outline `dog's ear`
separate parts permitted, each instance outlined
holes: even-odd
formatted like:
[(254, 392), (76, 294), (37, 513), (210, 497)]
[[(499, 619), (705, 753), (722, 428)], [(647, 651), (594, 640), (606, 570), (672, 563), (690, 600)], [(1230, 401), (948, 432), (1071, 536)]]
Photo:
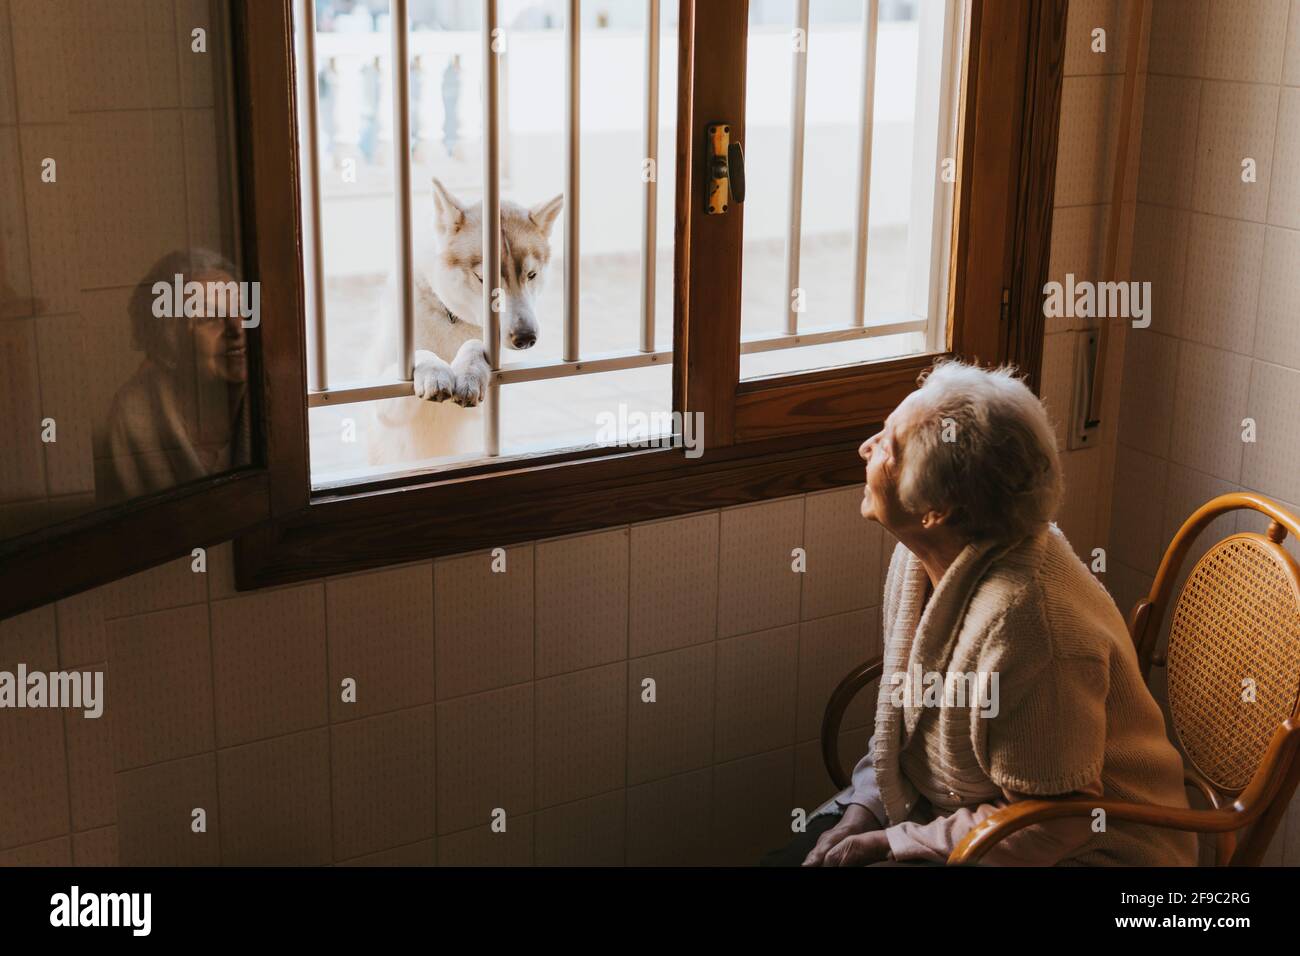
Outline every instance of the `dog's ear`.
[(458, 231), (465, 223), (465, 208), (459, 201), (441, 182), (437, 177), (432, 177), (433, 193), (435, 208), (435, 223), (438, 233), (445, 235), (451, 235)]
[(555, 220), (558, 216), (563, 206), (564, 198), (562, 194), (549, 200), (532, 207), (529, 212), (530, 219), (545, 235), (549, 235)]

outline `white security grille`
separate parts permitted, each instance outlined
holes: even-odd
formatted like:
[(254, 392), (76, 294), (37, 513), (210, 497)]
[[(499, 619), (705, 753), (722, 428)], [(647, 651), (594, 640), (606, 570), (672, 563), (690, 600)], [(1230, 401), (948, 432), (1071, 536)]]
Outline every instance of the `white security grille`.
[[(669, 364), (674, 353), (655, 349), (655, 273), (660, 67), (660, 0), (645, 0), (645, 49), (644, 158), (656, 174), (643, 177), (639, 349), (583, 355), (579, 295), (581, 277), (579, 56), (581, 45), (580, 0), (567, 0), (565, 59), (565, 201), (562, 360), (500, 363), (499, 316), (492, 308), (492, 286), (484, 282), (484, 347), (493, 370), (485, 403), (485, 454), (497, 456), (500, 445), (500, 388), (513, 384)], [(407, 0), (391, 0), (392, 90), (391, 115), (393, 186), (397, 201), (395, 253), (401, 329), (398, 379), (331, 386), (327, 362), (320, 170), (317, 154), (322, 138), (318, 85), (325, 68), (320, 61), (313, 0), (299, 0), (297, 49), (304, 128), (302, 132), (306, 294), (310, 346), (309, 407), (335, 406), (412, 395), (414, 328), (411, 187), (411, 56)], [(933, 224), (922, 282), (915, 282), (913, 315), (882, 323), (865, 324), (867, 245), (879, 0), (865, 0), (862, 27), (863, 60), (854, 245), (854, 304), (845, 326), (800, 330), (798, 311), (789, 306), (783, 333), (741, 341), (742, 355), (910, 332), (925, 332), (929, 348), (940, 347), (942, 331), (940, 267), (946, 260), (951, 214), (951, 190), (945, 190), (937, 172), (942, 160), (953, 155), (956, 132), (952, 105), (956, 90), (961, 0), (921, 3), (923, 17), (942, 16), (942, 47), (931, 54), (942, 57), (941, 89), (916, 93), (938, 98), (937, 156), (914, 156), (918, 166), (934, 161), (936, 176), (915, 176), (913, 203), (922, 200), (924, 224)], [(500, 275), (500, 50), (497, 0), (483, 0), (482, 42), (484, 277)], [(799, 288), (808, 56), (815, 52), (795, 50), (792, 56), (790, 181), (786, 249), (786, 289)], [(810, 0), (795, 0), (795, 28), (808, 36)], [(428, 119), (417, 114), (416, 139), (428, 136)]]

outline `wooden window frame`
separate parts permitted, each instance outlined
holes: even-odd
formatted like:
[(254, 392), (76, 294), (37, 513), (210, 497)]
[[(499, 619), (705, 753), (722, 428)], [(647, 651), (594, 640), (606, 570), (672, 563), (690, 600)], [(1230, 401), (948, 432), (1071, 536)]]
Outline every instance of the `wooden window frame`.
[[(306, 398), (306, 347), (291, 0), (235, 0), (237, 104), (249, 121), (240, 166), (249, 264), (262, 285), (263, 310), (258, 371), (262, 465), (61, 525), (25, 547), (0, 546), (0, 571), (7, 582), (0, 615), (12, 613), (235, 536), (237, 588), (259, 587), (842, 486), (862, 480), (857, 447), (911, 389), (934, 354), (752, 381), (739, 380), (740, 264), (743, 204), (725, 216), (703, 216), (702, 146), (705, 123), (725, 118), (743, 141), (747, 0), (679, 0), (673, 408), (704, 413), (704, 456), (688, 460), (681, 449), (599, 449), (491, 461), (461, 469), (400, 475), (346, 490), (311, 493)], [(1036, 387), (1044, 332), (1040, 297), (1048, 264), (1065, 32), (1065, 0), (967, 0), (969, 44), (961, 91), (960, 152), (948, 310), (950, 353), (989, 363), (1015, 363)]]

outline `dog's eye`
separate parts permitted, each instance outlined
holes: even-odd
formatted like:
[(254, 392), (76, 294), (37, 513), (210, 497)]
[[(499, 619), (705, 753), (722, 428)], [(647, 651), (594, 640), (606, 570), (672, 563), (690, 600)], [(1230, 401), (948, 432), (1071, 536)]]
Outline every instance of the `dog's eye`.
[(528, 280), (532, 280), (536, 279), (537, 275), (537, 271), (530, 271), (527, 276)]

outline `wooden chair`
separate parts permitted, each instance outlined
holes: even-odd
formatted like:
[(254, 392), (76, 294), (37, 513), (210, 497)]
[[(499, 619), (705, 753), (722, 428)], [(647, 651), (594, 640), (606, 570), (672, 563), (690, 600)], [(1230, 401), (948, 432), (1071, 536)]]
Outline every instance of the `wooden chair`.
[[(1001, 840), (1022, 828), (1057, 817), (1090, 816), (1100, 807), (1110, 819), (1216, 835), (1215, 865), (1258, 866), (1300, 780), (1300, 566), (1281, 545), (1288, 531), (1300, 541), (1300, 521), (1268, 499), (1252, 493), (1230, 493), (1207, 502), (1186, 520), (1164, 553), (1149, 595), (1138, 602), (1127, 620), (1145, 682), (1154, 667), (1167, 668), (1169, 706), (1175, 735), (1187, 757), (1184, 780), (1208, 801), (1210, 809), (1165, 807), (1108, 800), (1024, 800), (1003, 808), (975, 826), (949, 856), (949, 865), (975, 863)], [(1167, 653), (1158, 657), (1155, 652), (1179, 571), (1196, 538), (1216, 517), (1241, 509), (1255, 510), (1272, 519), (1265, 533), (1239, 532), (1216, 542), (1194, 565), (1173, 602)], [(823, 760), (834, 783), (842, 789), (850, 784), (838, 755), (839, 728), (847, 705), (860, 690), (881, 676), (881, 658), (861, 664), (838, 685), (825, 708), (821, 737)], [(1243, 691), (1248, 688), (1256, 695), (1252, 707), (1241, 707)]]

